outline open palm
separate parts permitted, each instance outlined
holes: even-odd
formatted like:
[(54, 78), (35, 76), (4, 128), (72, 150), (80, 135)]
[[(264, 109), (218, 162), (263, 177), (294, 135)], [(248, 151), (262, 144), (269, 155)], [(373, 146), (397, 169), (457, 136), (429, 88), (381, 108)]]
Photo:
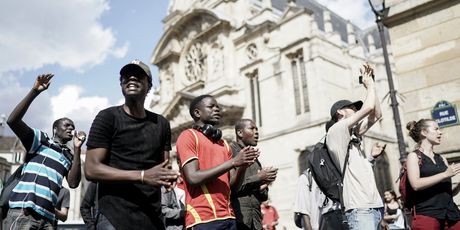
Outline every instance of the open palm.
[(53, 74), (40, 74), (42, 75), (38, 75), (33, 87), (35, 89), (40, 92), (41, 92), (47, 89), (49, 86), (51, 82), (51, 78), (55, 75)]

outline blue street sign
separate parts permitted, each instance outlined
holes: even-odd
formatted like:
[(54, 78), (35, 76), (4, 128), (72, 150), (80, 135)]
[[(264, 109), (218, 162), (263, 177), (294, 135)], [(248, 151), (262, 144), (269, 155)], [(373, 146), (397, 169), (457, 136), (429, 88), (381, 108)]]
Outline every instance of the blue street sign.
[(434, 107), (432, 111), (431, 112), (432, 118), (437, 122), (440, 127), (445, 127), (459, 124), (458, 116), (456, 106), (446, 101), (439, 101)]

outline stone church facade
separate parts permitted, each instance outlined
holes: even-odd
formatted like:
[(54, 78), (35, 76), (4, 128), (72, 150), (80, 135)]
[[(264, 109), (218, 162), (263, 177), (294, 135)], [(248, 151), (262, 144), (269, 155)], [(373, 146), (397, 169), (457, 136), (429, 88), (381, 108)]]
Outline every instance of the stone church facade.
[[(171, 123), (173, 143), (181, 131), (192, 126), (188, 108), (191, 99), (202, 94), (214, 95), (223, 109), (223, 120), (220, 126), (227, 140), (234, 140), (234, 122), (242, 118), (253, 118), (259, 127), (259, 147), (261, 151), (260, 161), (265, 166), (279, 167), (277, 180), (270, 186), (270, 200), (280, 214), (280, 225), (293, 230), (292, 212), (298, 177), (305, 167), (305, 158), (316, 142), (320, 141), (325, 134), (325, 123), (330, 119), (329, 108), (338, 99), (364, 100), (366, 90), (358, 83), (359, 67), (367, 61), (376, 68), (376, 78), (377, 94), (381, 100), (388, 93), (388, 86), (379, 39), (375, 27), (364, 31), (312, 0), (295, 1), (245, 0), (176, 0), (170, 2), (168, 13), (164, 20), (164, 32), (153, 53), (151, 63), (157, 66), (160, 82), (159, 99), (152, 102), (151, 109), (164, 115)], [(386, 154), (377, 162), (375, 169), (379, 190), (392, 189), (399, 170), (399, 158), (392, 112), (386, 99), (382, 104), (383, 118), (365, 136), (364, 147), (368, 153), (374, 141), (388, 144)]]

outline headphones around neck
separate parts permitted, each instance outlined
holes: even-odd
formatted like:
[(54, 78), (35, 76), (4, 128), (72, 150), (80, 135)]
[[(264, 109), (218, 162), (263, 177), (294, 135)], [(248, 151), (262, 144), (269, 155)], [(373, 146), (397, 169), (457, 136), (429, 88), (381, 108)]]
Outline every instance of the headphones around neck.
[(215, 142), (219, 141), (222, 137), (222, 132), (220, 129), (216, 128), (209, 124), (205, 124), (202, 126), (200, 126), (195, 124), (191, 127), (194, 129), (199, 131), (204, 134), (204, 135), (210, 139)]

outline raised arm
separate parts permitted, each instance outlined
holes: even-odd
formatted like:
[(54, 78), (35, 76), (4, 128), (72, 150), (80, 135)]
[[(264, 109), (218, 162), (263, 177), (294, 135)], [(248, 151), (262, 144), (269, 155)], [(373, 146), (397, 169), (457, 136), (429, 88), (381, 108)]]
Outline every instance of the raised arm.
[[(352, 128), (361, 121), (373, 112), (374, 112), (376, 101), (376, 97), (374, 81), (372, 78), (372, 71), (367, 70), (364, 70), (362, 74), (363, 80), (363, 84), (367, 91), (366, 98), (361, 109), (357, 111), (349, 117), (347, 118), (346, 119), (347, 124), (350, 129)], [(370, 68), (365, 65), (364, 64), (364, 68)], [(370, 125), (365, 125), (367, 131), (367, 127)]]
[(86, 135), (84, 132), (80, 131), (79, 132), (75, 132), (75, 134), (73, 137), (74, 152), (73, 153), (73, 159), (71, 167), (67, 176), (67, 180), (70, 188), (77, 188), (81, 180), (81, 157), (80, 159), (81, 151), (81, 147), (83, 143), (84, 143), (86, 139)]
[[(51, 78), (55, 75), (51, 74), (43, 74), (38, 76), (32, 88), (29, 92), (17, 105), (11, 113), (8, 118), (7, 123), (12, 130), (18, 137), (23, 143), (32, 143), (29, 141), (25, 141), (29, 138), (33, 138), (33, 132), (31, 128), (22, 120), (29, 107), (33, 101), (39, 94), (47, 89), (51, 82)], [(31, 146), (25, 146), (27, 148)]]
[(415, 191), (423, 190), (432, 186), (444, 180), (454, 176), (460, 172), (460, 164), (447, 165), (448, 167), (445, 171), (432, 176), (426, 177), (420, 177), (420, 172), (418, 163), (419, 159), (415, 152), (411, 152), (407, 158), (407, 167), (408, 177), (410, 184)]
[[(368, 115), (367, 119), (364, 119), (359, 128), (359, 134), (362, 135), (374, 125), (382, 116), (382, 115), (379, 98), (378, 97), (376, 92), (375, 94), (375, 101), (374, 108), (370, 114)], [(373, 70), (368, 64), (367, 67), (367, 71), (370, 72), (371, 76), (373, 76)]]

